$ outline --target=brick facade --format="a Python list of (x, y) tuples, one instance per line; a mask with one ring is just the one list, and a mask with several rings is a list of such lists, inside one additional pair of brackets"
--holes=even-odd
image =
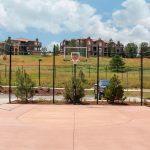
[[(34, 40), (36, 41), (22, 38), (19, 38), (15, 39), (11, 39), (10, 43), (11, 47), (12, 54), (17, 55), (32, 54), (38, 53), (39, 52), (42, 45), (42, 44), (38, 39)], [(1, 42), (0, 45), (0, 49), (1, 53), (8, 53), (8, 51), (6, 47), (7, 47), (7, 42), (5, 41), (6, 42)]]
[(80, 39), (64, 40), (64, 41), (60, 43), (60, 51), (63, 55), (64, 49), (64, 47), (67, 47), (71, 41), (73, 41), (77, 44), (74, 46), (78, 47), (79, 46), (83, 47), (87, 47), (88, 55), (89, 56), (96, 56), (97, 54), (97, 49), (98, 45), (100, 49), (100, 56), (105, 57), (111, 56), (109, 54), (109, 48), (111, 44), (111, 48), (112, 46), (114, 50), (113, 54), (123, 55), (124, 53), (124, 45), (119, 42), (115, 43), (112, 40), (108, 41), (107, 42), (101, 39), (97, 39), (97, 40), (92, 39), (89, 37), (84, 39)]

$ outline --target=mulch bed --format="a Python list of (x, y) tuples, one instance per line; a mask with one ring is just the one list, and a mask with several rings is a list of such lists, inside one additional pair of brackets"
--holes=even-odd
[[(48, 88), (44, 88), (38, 87), (39, 88), (35, 88), (35, 96), (49, 96), (53, 95), (53, 89)], [(131, 102), (119, 103), (117, 102), (113, 104), (108, 103), (105, 101), (99, 101), (98, 105), (107, 105), (122, 106), (141, 106), (141, 103), (139, 102)], [(28, 103), (16, 100), (17, 101), (13, 101), (12, 104), (50, 104), (50, 105), (54, 103), (52, 101), (40, 100), (29, 101)], [(84, 101), (78, 105), (97, 105), (96, 99), (95, 101)], [(8, 88), (3, 88), (5, 87), (0, 86), (0, 93), (7, 94), (8, 94), (9, 90)], [(64, 101), (55, 101), (55, 104), (60, 105), (65, 105), (65, 104), (69, 105), (71, 104)], [(59, 89), (55, 90), (55, 95), (62, 95), (64, 91), (64, 90), (61, 89), (57, 90)], [(144, 105), (150, 107), (150, 102), (148, 102)], [(12, 88), (12, 92), (14, 95), (15, 91), (15, 88)]]
[[(55, 103), (53, 104), (53, 101), (41, 100), (37, 100), (31, 101), (31, 100), (27, 102), (23, 101), (15, 100), (17, 101), (13, 101), (12, 104), (38, 104), (42, 105), (41, 104), (47, 105), (74, 105), (71, 103), (69, 103), (65, 101), (55, 101)], [(135, 103), (137, 102), (133, 102), (119, 103), (115, 103), (111, 104), (113, 103), (108, 103), (105, 101), (101, 102), (103, 101), (99, 101), (98, 105), (107, 106), (141, 106), (141, 103), (139, 102)], [(85, 102), (86, 101), (82, 102), (75, 105), (97, 105), (97, 102), (95, 101), (91, 101)], [(146, 106), (150, 107), (150, 103), (147, 103), (142, 105)]]
[[(35, 95), (36, 96), (49, 96), (53, 95), (53, 89), (47, 88), (43, 88), (39, 87), (34, 89)], [(9, 88), (8, 87), (4, 87), (0, 86), (0, 93), (7, 94), (9, 93)], [(55, 89), (55, 95), (62, 95), (64, 91), (65, 90), (59, 89)], [(15, 94), (15, 88), (12, 87), (11, 90), (12, 94)]]

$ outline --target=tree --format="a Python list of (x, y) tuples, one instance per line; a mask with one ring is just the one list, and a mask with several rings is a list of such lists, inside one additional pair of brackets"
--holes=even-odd
[[(124, 45), (119, 41), (118, 40), (116, 46), (117, 54), (118, 54), (122, 56), (123, 58), (125, 56), (124, 51)], [(119, 49), (119, 53), (118, 51)]]
[(142, 42), (140, 46), (141, 49), (140, 52), (142, 51), (143, 56), (146, 57), (146, 56), (150, 57), (150, 49), (147, 42)]
[(125, 99), (124, 95), (124, 91), (123, 86), (122, 86), (120, 81), (116, 75), (115, 75), (111, 78), (110, 83), (105, 89), (104, 92), (104, 98), (106, 98), (108, 102), (109, 101), (110, 103), (114, 103), (116, 100), (119, 101), (123, 102)]
[(55, 55), (58, 55), (60, 53), (59, 49), (59, 45), (57, 45), (59, 44), (55, 45)]
[(108, 56), (110, 57), (115, 55), (116, 53), (116, 51), (114, 43), (112, 39), (110, 39), (108, 45)]
[[(76, 47), (77, 45), (76, 40), (72, 40), (68, 42), (67, 47)], [(67, 50), (67, 54), (71, 54), (72, 50), (73, 49), (69, 48)]]
[(124, 63), (123, 58), (117, 55), (115, 55), (111, 60), (109, 64), (110, 65), (110, 69), (114, 72), (124, 72), (125, 65), (125, 61)]
[(43, 56), (47, 56), (47, 53), (48, 51), (46, 47), (43, 47), (41, 50), (41, 52)]
[(134, 43), (128, 43), (125, 48), (125, 52), (127, 57), (130, 58), (135, 58), (137, 55), (138, 46)]
[(24, 71), (22, 72), (19, 68), (16, 73), (16, 94), (15, 92), (16, 97), (20, 99), (22, 101), (28, 102), (29, 99), (33, 97), (35, 93), (34, 94), (34, 89), (33, 89), (35, 84), (34, 83), (31, 79), (29, 75)]
[[(80, 103), (81, 102), (81, 98), (85, 96), (84, 89), (80, 80), (81, 79), (76, 79), (75, 81), (74, 77), (72, 80), (68, 81), (65, 85), (64, 98), (65, 98), (67, 102), (73, 103)], [(76, 93), (75, 102), (74, 101), (74, 85), (76, 88)]]

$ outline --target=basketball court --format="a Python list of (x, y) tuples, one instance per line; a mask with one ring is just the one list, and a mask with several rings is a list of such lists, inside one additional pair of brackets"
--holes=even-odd
[(150, 141), (149, 143), (150, 135), (150, 110), (148, 107), (122, 106), (98, 106), (90, 105), (88, 106), (68, 105), (11, 105), (3, 104), (5, 105), (0, 105), (0, 149), (3, 150), (128, 150), (149, 150), (150, 146)]

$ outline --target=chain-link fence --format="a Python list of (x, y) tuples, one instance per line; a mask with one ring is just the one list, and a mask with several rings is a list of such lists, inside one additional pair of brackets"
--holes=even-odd
[[(26, 62), (24, 65), (24, 63), (18, 64), (20, 63), (14, 63), (14, 59), (13, 58), (12, 65), (12, 86), (16, 86), (16, 72), (19, 67), (22, 71), (25, 71), (30, 75), (32, 79), (36, 84), (37, 88), (39, 86), (39, 82), (41, 87), (44, 87), (52, 89), (53, 85), (53, 67), (52, 62), (48, 65), (44, 63), (44, 59), (49, 59), (49, 57), (44, 58), (43, 56), (40, 64), (40, 68), (37, 58), (36, 60), (32, 59), (32, 64)], [(99, 80), (105, 79), (110, 80), (113, 75), (116, 74), (119, 78), (122, 84), (125, 89), (125, 95), (128, 97), (140, 98), (140, 92), (139, 90), (141, 86), (141, 70), (140, 66), (132, 67), (126, 67), (126, 71), (114, 72), (111, 71), (109, 65), (101, 64), (100, 62), (99, 73)], [(94, 94), (93, 89), (94, 85), (97, 81), (97, 68), (96, 64), (94, 65), (87, 62), (83, 64), (81, 63), (77, 64), (76, 73), (77, 77), (80, 78), (80, 72), (82, 71), (85, 76), (85, 81), (83, 84), (85, 89), (87, 89), (86, 91), (86, 95), (87, 95), (94, 98)], [(73, 66), (70, 62), (62, 64), (57, 64), (56, 62), (55, 71), (55, 88), (59, 88), (63, 90), (64, 87), (66, 82), (70, 80), (73, 76)], [(9, 58), (5, 64), (4, 62), (0, 64), (0, 85), (4, 86), (8, 86), (9, 84)], [(146, 89), (150, 89), (150, 67), (144, 67), (143, 70), (144, 71), (143, 78), (143, 88)], [(149, 91), (145, 92), (144, 93), (144, 97), (146, 98), (150, 97), (150, 95)], [(138, 89), (137, 91), (135, 90), (130, 90), (133, 89)], [(63, 93), (61, 92), (57, 92), (61, 94)], [(57, 58), (56, 61), (57, 63)]]

